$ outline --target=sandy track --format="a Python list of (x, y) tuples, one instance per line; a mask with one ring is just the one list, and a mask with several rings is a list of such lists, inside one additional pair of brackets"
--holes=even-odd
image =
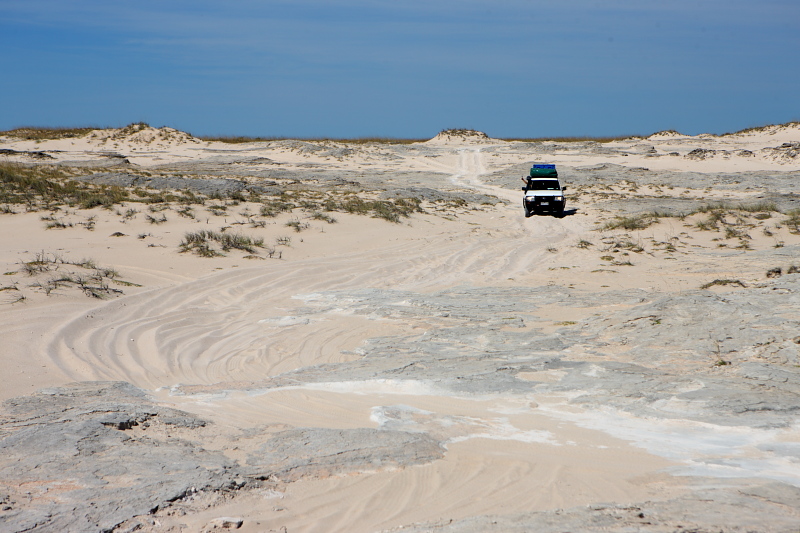
[[(235, 270), (114, 301), (63, 326), (49, 342), (47, 350), (55, 365), (73, 379), (121, 379), (147, 389), (183, 384), (210, 384), (222, 381), (265, 378), (300, 367), (335, 362), (358, 356), (341, 355), (387, 327), (362, 317), (340, 316), (335, 310), (315, 314), (312, 318), (296, 316), (303, 302), (296, 297), (322, 291), (349, 290), (375, 287), (422, 291), (459, 284), (503, 280), (537, 268), (542, 259), (544, 247), (560, 243), (582, 229), (575, 216), (562, 219), (538, 217), (535, 234), (527, 230), (525, 221), (509, 206), (506, 219), (482, 220), (480, 225), (461, 227), (444, 233), (430, 232), (421, 240), (414, 238), (395, 243), (378, 243), (369, 251), (283, 263), (270, 263), (260, 267)], [(511, 198), (510, 191), (481, 184), (478, 173), (485, 171), (480, 150), (461, 150), (453, 182)]]
[[(523, 219), (517, 193), (484, 184), (479, 176), (487, 170), (481, 149), (461, 149), (452, 160), (452, 184), (500, 196), (511, 203), (497, 216), (482, 216), (456, 225), (419, 217), (413, 235), (400, 233), (365, 250), (287, 262), (269, 262), (257, 267), (233, 270), (115, 300), (65, 324), (48, 340), (47, 351), (54, 364), (73, 380), (123, 380), (152, 391), (183, 385), (214, 385), (212, 394), (178, 397), (162, 394), (162, 399), (211, 419), (231, 435), (247, 427), (277, 426), (351, 428), (385, 424), (375, 409), (414, 409), (416, 430), (430, 432), (450, 444), (445, 459), (428, 465), (364, 475), (295, 482), (287, 486), (278, 513), (273, 500), (235, 501), (213, 513), (247, 515), (249, 522), (288, 527), (293, 531), (343, 530), (371, 531), (421, 520), (441, 520), (491, 512), (518, 512), (588, 503), (602, 499), (630, 500), (665, 495), (658, 472), (670, 463), (608, 436), (541, 415), (524, 400), (475, 401), (425, 386), (409, 396), (408, 386), (382, 382), (347, 383), (337, 386), (281, 388), (265, 394), (225, 392), (241, 383), (257, 382), (299, 368), (361, 359), (365, 340), (385, 335), (428, 331), (430, 325), (422, 318), (387, 320), (330, 304), (316, 295), (334, 290), (341, 294), (371, 288), (422, 292), (462, 285), (492, 284), (541, 269), (549, 246), (556, 246), (587, 230), (580, 217)], [(192, 518), (202, 525), (205, 514)], [(239, 454), (249, 445), (242, 441)]]

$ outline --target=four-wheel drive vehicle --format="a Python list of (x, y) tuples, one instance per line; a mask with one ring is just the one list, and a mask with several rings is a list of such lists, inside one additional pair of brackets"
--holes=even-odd
[(566, 201), (564, 194), (566, 188), (560, 185), (555, 165), (551, 164), (536, 164), (531, 168), (529, 177), (524, 177), (526, 184), (522, 189), (525, 193), (523, 200), (523, 205), (526, 217), (541, 213), (549, 213), (559, 217), (563, 216)]

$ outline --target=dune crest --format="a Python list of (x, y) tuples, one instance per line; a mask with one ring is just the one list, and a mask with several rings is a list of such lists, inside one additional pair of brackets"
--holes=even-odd
[(488, 143), (497, 141), (490, 138), (486, 133), (469, 129), (448, 129), (440, 132), (434, 137), (426, 142), (426, 144), (441, 145), (472, 145)]

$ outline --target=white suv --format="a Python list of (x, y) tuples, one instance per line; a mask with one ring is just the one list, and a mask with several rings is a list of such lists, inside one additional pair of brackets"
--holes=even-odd
[(525, 193), (523, 201), (523, 205), (526, 217), (536, 214), (545, 213), (549, 213), (559, 217), (563, 216), (566, 202), (564, 194), (566, 187), (562, 187), (557, 179), (551, 178), (527, 178), (527, 183), (522, 189)]

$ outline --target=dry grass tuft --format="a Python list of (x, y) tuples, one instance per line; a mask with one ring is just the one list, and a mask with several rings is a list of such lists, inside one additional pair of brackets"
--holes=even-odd
[(745, 283), (737, 279), (716, 279), (703, 285), (699, 288), (703, 289), (707, 289), (713, 286), (723, 286), (734, 285), (742, 287), (748, 287)]
[(605, 230), (624, 229), (629, 231), (645, 229), (650, 226), (658, 222), (660, 217), (664, 215), (656, 213), (647, 213), (626, 217), (615, 217), (615, 219), (605, 224), (602, 229)]
[(234, 249), (240, 250), (252, 255), (257, 255), (256, 248), (265, 248), (263, 239), (256, 239), (237, 233), (229, 233), (206, 230), (202, 230), (197, 232), (187, 232), (184, 237), (183, 241), (179, 244), (180, 253), (190, 252), (202, 257), (215, 257), (225, 255), (216, 248), (220, 248), (224, 253)]

